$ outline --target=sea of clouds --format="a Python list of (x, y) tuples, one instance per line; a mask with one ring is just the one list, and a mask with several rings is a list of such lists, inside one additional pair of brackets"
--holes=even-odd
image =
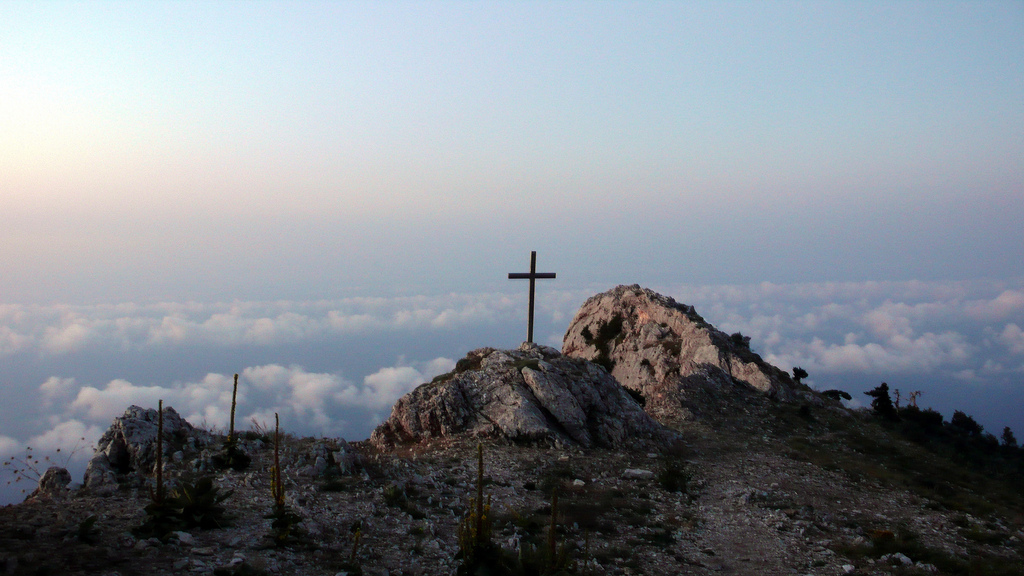
[[(4, 364), (0, 400), (6, 408), (0, 429), (0, 458), (22, 457), (29, 446), (37, 457), (46, 456), (80, 474), (97, 438), (129, 405), (154, 406), (160, 398), (194, 424), (223, 430), (228, 422), (233, 374), (239, 374), (238, 416), (241, 427), (271, 424), (277, 412), (285, 429), (299, 434), (363, 439), (388, 414), (395, 400), (421, 383), (452, 369), (456, 360), (475, 347), (516, 347), (525, 335), (525, 295), (517, 292), (302, 301), (90, 305), (0, 305), (0, 360)], [(884, 381), (904, 392), (923, 391), (918, 403), (938, 408), (948, 419), (954, 409), (965, 410), (998, 436), (1004, 425), (1024, 432), (1024, 282), (973, 281), (969, 282), (877, 282), (651, 287), (695, 307), (700, 314), (725, 332), (742, 331), (765, 359), (787, 370), (800, 365), (810, 373), (809, 383), (820, 389), (842, 388), (857, 396)], [(557, 347), (576, 309), (589, 296), (607, 287), (578, 289), (538, 289), (537, 341)], [(7, 487), (2, 502), (15, 501), (18, 493)]]

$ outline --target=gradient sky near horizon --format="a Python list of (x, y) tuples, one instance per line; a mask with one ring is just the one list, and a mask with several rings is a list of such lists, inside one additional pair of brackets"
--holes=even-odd
[(0, 292), (5, 302), (98, 302), (318, 297), (481, 289), (530, 249), (541, 250), (550, 265), (586, 281), (675, 282), (684, 268), (687, 281), (719, 282), (962, 279), (1024, 275), (1024, 250), (1018, 233), (1024, 212), (1024, 6), (1019, 2), (507, 2), (161, 2), (131, 3), (5, 2), (0, 20), (0, 256), (4, 263)]
[[(517, 344), (522, 286), (510, 286), (506, 273), (526, 270), (530, 249), (559, 279), (540, 288), (557, 301), (539, 317), (544, 341), (553, 346), (585, 296), (623, 282), (665, 288), (716, 323), (755, 336), (754, 346), (781, 365), (800, 361), (822, 385), (871, 387), (891, 373), (914, 382), (942, 381), (933, 396), (947, 409), (967, 403), (989, 429), (1024, 422), (1000, 401), (1024, 399), (1024, 2), (30, 2), (0, 3), (0, 354), (6, 365), (0, 400), (28, 402), (39, 426), (5, 420), (0, 426), (0, 454), (30, 439), (66, 440), (74, 433), (99, 430), (122, 403), (172, 390), (197, 411), (227, 374), (245, 369), (270, 406), (291, 406), (295, 417), (324, 397), (380, 412), (391, 398), (478, 346)], [(319, 432), (364, 434), (368, 423), (346, 429), (337, 413), (327, 413)], [(279, 397), (268, 392), (276, 381), (293, 392)]]

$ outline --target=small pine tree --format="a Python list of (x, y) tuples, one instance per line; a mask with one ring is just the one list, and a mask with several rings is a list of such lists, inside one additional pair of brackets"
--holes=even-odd
[(897, 412), (890, 397), (888, 384), (884, 382), (881, 385), (865, 393), (873, 398), (871, 405), (873, 412), (880, 417), (889, 420), (898, 420)]
[(801, 384), (801, 380), (809, 376), (806, 370), (798, 366), (793, 368), (793, 378), (796, 384)]
[(1003, 431), (1001, 437), (1003, 446), (1016, 448), (1019, 445), (1010, 427), (1006, 426)]
[(733, 345), (737, 347), (749, 349), (751, 337), (747, 336), (743, 336), (741, 332), (737, 332), (730, 335), (730, 339)]

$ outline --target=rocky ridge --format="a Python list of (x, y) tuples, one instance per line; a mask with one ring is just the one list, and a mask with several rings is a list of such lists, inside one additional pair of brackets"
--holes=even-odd
[(727, 335), (707, 322), (690, 306), (637, 285), (622, 285), (590, 298), (582, 305), (569, 325), (563, 341), (563, 355), (600, 363), (624, 386), (643, 395), (646, 410), (664, 425), (675, 426), (684, 421), (719, 412), (731, 404), (738, 406), (762, 401), (764, 397), (776, 400), (789, 400), (799, 396), (789, 374), (766, 362), (749, 348), (749, 339)]
[[(926, 557), (900, 552), (871, 554), (872, 542), (882, 534), (913, 535), (917, 548), (957, 558), (966, 566), (983, 553), (1011, 564), (1024, 557), (1024, 530), (1009, 518), (975, 516), (945, 509), (909, 491), (874, 480), (857, 479), (784, 454), (774, 440), (708, 433), (697, 424), (681, 432), (682, 440), (666, 452), (511, 445), (503, 441), (484, 441), (485, 491), (492, 500), (495, 543), (510, 551), (545, 545), (551, 488), (561, 491), (558, 539), (577, 561), (577, 573), (620, 576), (636, 574), (749, 575), (896, 575), (944, 573)], [(272, 446), (258, 439), (243, 442), (253, 461), (249, 471), (218, 470), (213, 476), (219, 489), (234, 492), (225, 504), (231, 524), (213, 530), (179, 530), (163, 540), (132, 535), (132, 530), (142, 524), (153, 478), (144, 475), (138, 488), (127, 482), (103, 496), (86, 488), (57, 496), (37, 496), (20, 505), (0, 508), (0, 567), (8, 574), (166, 575), (187, 573), (212, 575), (273, 574), (324, 576), (361, 573), (370, 576), (455, 574), (459, 566), (457, 532), (476, 483), (476, 442), (465, 438), (439, 438), (381, 453), (367, 442), (347, 445), (355, 460), (346, 468), (326, 468), (318, 475), (318, 456), (339, 451), (333, 441), (286, 437), (280, 455), (288, 505), (301, 519), (299, 536), (292, 545), (277, 547), (270, 540)], [(201, 455), (166, 465), (171, 477), (188, 477), (205, 462)], [(971, 533), (1000, 534), (980, 547)], [(355, 525), (360, 527), (360, 540), (353, 539)]]
[[(565, 353), (528, 343), (516, 350), (478, 349), (467, 354), (453, 372), (426, 383), (398, 401), (390, 418), (365, 442), (282, 436), (279, 458), (286, 504), (301, 522), (285, 546), (272, 537), (274, 444), (263, 430), (239, 434), (237, 448), (252, 459), (248, 470), (222, 469), (216, 464), (225, 439), (188, 425), (168, 407), (163, 414), (169, 437), (159, 447), (155, 437), (155, 410), (132, 406), (104, 435), (83, 489), (67, 491), (67, 471), (48, 471), (38, 491), (23, 504), (0, 508), (0, 572), (11, 574), (169, 575), (186, 572), (213, 576), (262, 574), (404, 576), (456, 574), (460, 566), (458, 530), (477, 485), (476, 445), (483, 443), (485, 492), (490, 499), (494, 543), (516, 558), (531, 554), (548, 542), (552, 492), (560, 493), (554, 538), (575, 561), (572, 573), (594, 575), (672, 574), (803, 575), (1024, 574), (1024, 530), (1019, 506), (1001, 506), (975, 490), (984, 478), (901, 438), (867, 412), (848, 410), (835, 400), (798, 387), (743, 345), (705, 323), (691, 307), (634, 286), (617, 288), (584, 304), (566, 336)], [(155, 539), (135, 534), (152, 499), (156, 450), (163, 452), (163, 476), (170, 490), (206, 476), (231, 497), (224, 503), (229, 522), (212, 529), (181, 529)], [(953, 485), (934, 475), (919, 482), (918, 463), (967, 478)], [(606, 366), (644, 399), (647, 412), (607, 373)], [(675, 428), (667, 432), (650, 414)]]

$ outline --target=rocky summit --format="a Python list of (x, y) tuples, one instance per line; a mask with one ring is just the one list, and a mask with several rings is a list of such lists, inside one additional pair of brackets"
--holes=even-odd
[(401, 444), (463, 434), (475, 437), (500, 438), (518, 444), (574, 445), (586, 448), (620, 446), (626, 441), (658, 438), (663, 440), (669, 436), (603, 368), (588, 361), (566, 357), (553, 348), (526, 342), (517, 350), (477, 349), (457, 363), (455, 370), (420, 386), (400, 399), (394, 406), (391, 416), (374, 431), (370, 440), (377, 447), (385, 449)]
[(22, 504), (0, 508), (0, 574), (273, 576), (581, 575), (596, 576), (669, 575), (817, 576), (1024, 575), (1024, 449), (995, 437), (926, 409), (893, 405), (887, 411), (845, 408), (838, 390), (822, 394), (799, 385), (755, 354), (744, 337), (718, 331), (686, 305), (637, 286), (621, 286), (587, 300), (569, 327), (562, 351), (529, 343), (513, 350), (482, 348), (468, 353), (453, 369), (403, 396), (369, 441), (300, 437), (257, 428), (226, 437), (192, 426), (169, 407), (163, 408), (163, 440), (157, 438), (158, 411), (132, 405), (103, 436), (80, 488), (63, 469), (38, 470), (39, 488)]
[(795, 387), (789, 374), (766, 362), (750, 349), (749, 340), (740, 334), (728, 335), (707, 322), (690, 306), (637, 285), (622, 285), (588, 299), (580, 308), (568, 327), (563, 343), (563, 355), (600, 363), (624, 386), (641, 394), (648, 412), (664, 424), (672, 425), (704, 415), (717, 413), (731, 404), (743, 404), (762, 400), (758, 396), (779, 400), (789, 400), (795, 397)]

